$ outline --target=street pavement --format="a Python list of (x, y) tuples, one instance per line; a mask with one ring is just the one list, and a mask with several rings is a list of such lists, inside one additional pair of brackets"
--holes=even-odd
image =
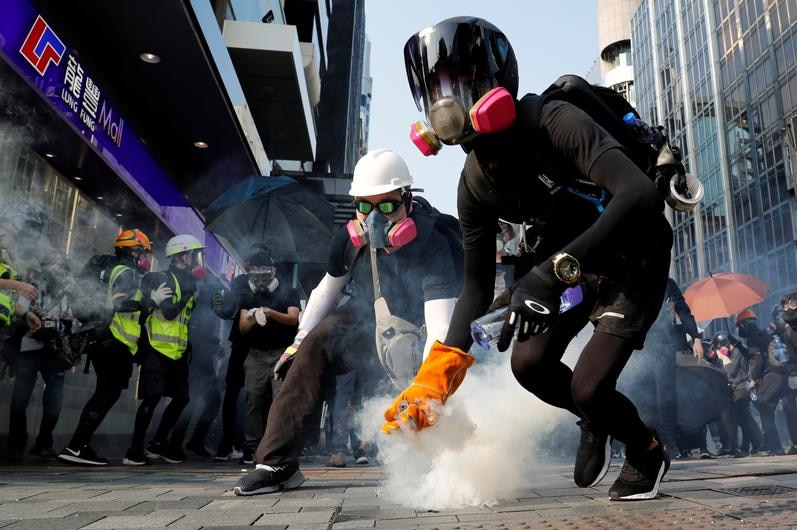
[(564, 460), (540, 465), (531, 470), (532, 486), (518, 497), (503, 499), (496, 505), (420, 512), (380, 496), (381, 467), (325, 468), (321, 462), (302, 464), (308, 482), (297, 490), (253, 497), (235, 497), (231, 490), (243, 471), (239, 465), (190, 462), (179, 465), (162, 464), (137, 468), (113, 466), (97, 470), (53, 464), (0, 467), (0, 529), (103, 529), (118, 528), (231, 529), (252, 526), (267, 529), (439, 528), (444, 529), (554, 529), (761, 528), (797, 528), (797, 456), (674, 461), (656, 500), (618, 503), (609, 501), (607, 491), (619, 471), (619, 462), (613, 464), (607, 477), (596, 488), (577, 488), (572, 481), (572, 462)]

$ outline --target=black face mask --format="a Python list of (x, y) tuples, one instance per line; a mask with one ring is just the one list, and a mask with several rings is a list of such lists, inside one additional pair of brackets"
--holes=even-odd
[(741, 338), (747, 338), (748, 336), (747, 324), (743, 323), (742, 325), (738, 326), (738, 333)]
[(797, 310), (784, 310), (782, 313), (782, 317), (784, 321), (788, 325), (793, 328), (797, 328)]

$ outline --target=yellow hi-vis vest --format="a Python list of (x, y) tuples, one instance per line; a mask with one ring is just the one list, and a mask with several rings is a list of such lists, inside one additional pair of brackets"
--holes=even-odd
[[(10, 290), (2, 290), (0, 293), (0, 327), (10, 326), (13, 320), (15, 313), (15, 303)], [(10, 280), (17, 280), (20, 278), (15, 271), (7, 263), (0, 262), (0, 278)]]
[[(140, 315), (140, 311), (132, 312), (115, 312), (110, 324), (109, 325), (109, 330), (116, 339), (128, 347), (132, 356), (137, 353), (139, 339), (141, 334)], [(112, 270), (109, 278), (107, 294), (109, 301), (113, 293), (113, 285), (122, 273), (129, 270), (135, 272), (129, 267), (122, 264), (117, 264)], [(133, 298), (134, 301), (140, 301), (142, 298), (141, 290), (137, 290)]]
[[(193, 295), (183, 308), (177, 318), (171, 321), (166, 319), (161, 309), (155, 309), (148, 317), (145, 324), (150, 344), (155, 350), (174, 360), (180, 359), (187, 347), (188, 341), (188, 323), (194, 302)], [(181, 299), (181, 292), (180, 285), (176, 277), (172, 274), (175, 286), (172, 298), (172, 303), (178, 303)]]

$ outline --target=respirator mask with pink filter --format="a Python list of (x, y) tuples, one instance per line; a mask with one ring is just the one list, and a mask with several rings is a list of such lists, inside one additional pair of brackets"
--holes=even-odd
[[(401, 205), (401, 201), (383, 201), (376, 205), (363, 201), (358, 201), (357, 210), (363, 213), (367, 213), (365, 220), (353, 219), (345, 226), (352, 243), (357, 249), (369, 244), (375, 248), (382, 248), (389, 251), (397, 250), (413, 240), (418, 233), (415, 223), (410, 216), (397, 221), (393, 221), (389, 218), (397, 212)], [(387, 214), (384, 210), (390, 210)]]

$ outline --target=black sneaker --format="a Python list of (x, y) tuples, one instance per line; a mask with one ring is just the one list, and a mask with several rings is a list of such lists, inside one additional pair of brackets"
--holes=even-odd
[(147, 465), (151, 464), (151, 460), (146, 456), (142, 450), (129, 449), (124, 458), (122, 462), (123, 465), (134, 466), (140, 466)]
[(254, 463), (254, 456), (252, 455), (244, 455), (238, 462), (239, 465), (253, 465)]
[(305, 477), (300, 470), (297, 461), (279, 466), (273, 466), (258, 464), (255, 470), (242, 477), (233, 490), (236, 496), (248, 496), (274, 492), (283, 489), (294, 489), (299, 487), (305, 481)]
[(708, 459), (712, 459), (713, 457), (711, 454), (711, 453), (706, 450), (702, 450), (700, 453), (699, 458), (704, 460)]
[(367, 453), (364, 449), (360, 447), (354, 452), (353, 456), (356, 464), (361, 465), (370, 465), (370, 459)]
[(84, 446), (81, 450), (76, 450), (66, 446), (56, 458), (61, 461), (71, 464), (94, 466), (105, 466), (109, 464), (108, 460), (97, 455), (94, 450), (87, 446)]
[(657, 496), (660, 483), (670, 466), (670, 459), (654, 430), (653, 435), (660, 444), (651, 450), (637, 451), (626, 449), (626, 458), (619, 476), (609, 490), (610, 500), (616, 501), (639, 500), (653, 499)]
[(58, 454), (51, 448), (42, 448), (33, 446), (29, 451), (29, 455), (41, 459), (53, 459), (57, 458)]
[(587, 420), (581, 420), (577, 423), (581, 429), (581, 439), (577, 452), (574, 470), (574, 482), (580, 487), (590, 487), (596, 485), (607, 473), (611, 460), (611, 448), (612, 438), (608, 434), (598, 432)]

